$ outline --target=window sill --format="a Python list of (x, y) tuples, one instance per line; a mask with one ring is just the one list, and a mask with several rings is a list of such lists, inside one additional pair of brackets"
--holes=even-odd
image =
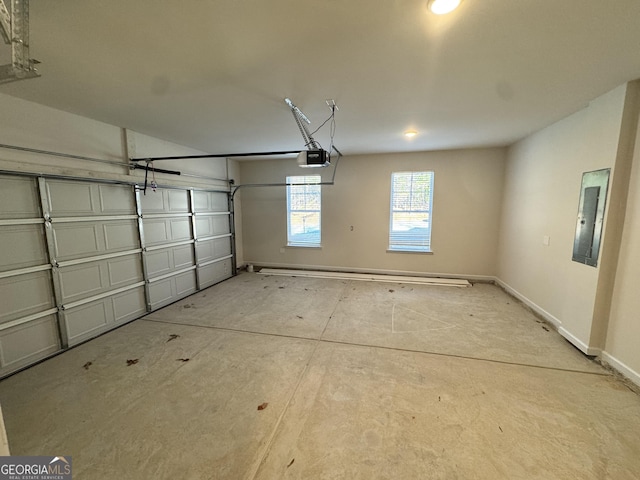
[(409, 250), (389, 249), (387, 249), (386, 252), (389, 253), (411, 254), (434, 255), (433, 254), (435, 253), (432, 251), (427, 251)]
[(287, 248), (294, 248), (313, 249), (321, 249), (322, 247), (322, 245), (312, 245), (292, 244), (288, 244), (284, 247)]

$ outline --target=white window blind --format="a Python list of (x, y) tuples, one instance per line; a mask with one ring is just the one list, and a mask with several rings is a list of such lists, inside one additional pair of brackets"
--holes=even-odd
[(318, 174), (308, 176), (286, 176), (287, 190), (287, 241), (289, 246), (318, 247), (321, 243), (321, 186), (312, 184), (321, 182), (321, 178)]
[(432, 206), (434, 174), (431, 170), (424, 172), (392, 172), (391, 187), (390, 232), (389, 237), (389, 250), (423, 252), (431, 252)]

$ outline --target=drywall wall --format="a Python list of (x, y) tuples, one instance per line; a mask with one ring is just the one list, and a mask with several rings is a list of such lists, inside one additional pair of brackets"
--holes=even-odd
[[(494, 276), (505, 157), (505, 149), (494, 148), (435, 152), (349, 156), (340, 159), (334, 186), (322, 186), (322, 248), (286, 247), (286, 192), (284, 187), (256, 188), (241, 189), (238, 195), (243, 201), (244, 262), (267, 266), (306, 267), (387, 273), (392, 272), (488, 277)], [(416, 171), (433, 169), (435, 177), (433, 211), (432, 254), (387, 252), (389, 222), (391, 173), (395, 171)], [(301, 169), (293, 159), (247, 161), (239, 162), (243, 183), (284, 182), (287, 175), (322, 174), (323, 182), (331, 179), (332, 169)]]
[[(9, 96), (0, 94), (0, 110), (3, 114), (0, 118), (0, 144), (57, 152), (103, 160), (114, 163), (103, 163), (24, 152), (0, 147), (0, 170), (32, 172), (76, 176), (86, 178), (103, 178), (128, 181), (144, 181), (144, 171), (129, 171), (128, 157), (136, 157), (203, 154), (203, 152), (168, 142), (142, 134)], [(164, 162), (155, 162), (155, 167), (181, 171), (195, 176), (155, 175), (158, 183), (180, 186), (194, 186), (227, 189), (226, 179), (227, 165), (225, 159), (208, 159)], [(211, 178), (197, 178), (203, 176)]]
[[(508, 289), (531, 305), (557, 325), (563, 334), (586, 353), (599, 354), (601, 346), (592, 337), (594, 309), (602, 260), (597, 268), (571, 261), (581, 182), (583, 172), (611, 167), (614, 176), (627, 86), (623, 85), (593, 101), (582, 110), (518, 142), (509, 149), (505, 179), (498, 262), (498, 277)], [(608, 217), (605, 217), (605, 231), (603, 245), (606, 241)]]
[(66, 175), (93, 176), (98, 175), (113, 176), (127, 176), (128, 172), (123, 154), (122, 134), (119, 128), (23, 100), (0, 94), (0, 108), (3, 113), (0, 117), (0, 144), (12, 145), (34, 149), (53, 151), (123, 163), (122, 167), (117, 166), (21, 152), (0, 147), (0, 168), (4, 170), (50, 173)]
[[(630, 181), (622, 236), (613, 292), (611, 299), (611, 308), (606, 338), (606, 344), (603, 358), (640, 386), (640, 348), (638, 347), (640, 338), (640, 295), (638, 295), (638, 285), (640, 285), (640, 243), (640, 129), (637, 108), (636, 110), (635, 148), (632, 153), (633, 163), (630, 175)], [(640, 84), (635, 81), (636, 96), (639, 92)]]
[(620, 250), (626, 213), (634, 150), (636, 142), (638, 123), (638, 117), (640, 113), (640, 82), (630, 82), (626, 87), (615, 165), (610, 183), (609, 207), (605, 221), (605, 232), (601, 255), (601, 267), (599, 273), (594, 310), (594, 319), (591, 334), (590, 343), (600, 349), (604, 349), (612, 303), (612, 299), (620, 256)]

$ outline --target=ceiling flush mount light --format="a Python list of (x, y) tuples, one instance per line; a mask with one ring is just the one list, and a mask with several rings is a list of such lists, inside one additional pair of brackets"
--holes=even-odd
[(405, 132), (404, 131), (404, 136), (408, 138), (412, 138), (416, 136), (417, 135), (417, 131), (413, 130), (409, 130)]
[(438, 15), (441, 15), (449, 13), (456, 9), (460, 4), (462, 0), (430, 0), (428, 6), (431, 12)]

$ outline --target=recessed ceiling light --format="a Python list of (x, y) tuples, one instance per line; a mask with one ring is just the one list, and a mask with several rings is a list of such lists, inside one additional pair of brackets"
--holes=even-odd
[(404, 133), (405, 137), (410, 138), (414, 137), (417, 135), (417, 131), (413, 130), (409, 130), (405, 132)]
[(460, 4), (462, 0), (430, 0), (428, 6), (429, 8), (434, 14), (441, 15), (449, 13), (456, 9)]

